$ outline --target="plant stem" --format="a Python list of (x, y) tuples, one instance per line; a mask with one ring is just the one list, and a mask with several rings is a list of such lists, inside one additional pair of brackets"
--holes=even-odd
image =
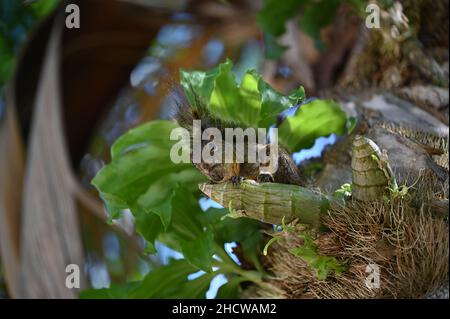
[(248, 280), (258, 284), (262, 283), (262, 275), (260, 272), (256, 271), (243, 270), (227, 253), (222, 247), (216, 244), (216, 254), (220, 257), (221, 261), (215, 261), (213, 266), (219, 267), (221, 273), (225, 274), (230, 273), (239, 275)]
[(236, 186), (231, 183), (224, 183), (216, 184), (204, 183), (199, 185), (200, 190), (206, 195), (223, 206), (229, 207), (233, 217), (247, 217), (259, 220), (263, 222), (274, 224), (280, 224), (284, 216), (288, 222), (297, 218), (302, 223), (313, 225), (319, 225), (321, 214), (327, 211), (330, 205), (333, 200), (325, 195), (312, 191), (306, 188), (294, 185), (271, 183), (262, 183), (260, 184), (250, 180), (245, 180)]

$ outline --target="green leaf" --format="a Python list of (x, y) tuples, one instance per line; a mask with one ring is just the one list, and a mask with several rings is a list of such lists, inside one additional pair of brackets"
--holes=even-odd
[(301, 0), (286, 0), (281, 4), (276, 0), (266, 0), (263, 9), (257, 13), (257, 22), (263, 31), (264, 33), (265, 55), (267, 59), (278, 60), (288, 48), (287, 46), (280, 45), (277, 38), (286, 32), (285, 26), (287, 21), (294, 17), (298, 13), (298, 9), (301, 4)]
[(185, 260), (172, 260), (168, 265), (162, 266), (153, 270), (141, 281), (122, 284), (112, 284), (110, 288), (100, 289), (89, 289), (81, 292), (80, 297), (84, 299), (99, 298), (105, 299), (106, 298), (114, 299), (119, 298), (132, 298), (139, 299), (162, 298), (202, 298), (205, 294), (214, 275), (215, 274), (206, 274), (189, 282), (188, 275), (198, 271)]
[[(190, 164), (175, 164), (170, 159), (170, 150), (175, 141), (170, 141), (170, 131), (178, 126), (174, 123), (167, 121), (154, 121), (142, 125), (126, 133), (115, 142), (111, 149), (112, 161), (100, 170), (92, 182), (99, 191), (111, 218), (118, 218), (123, 209), (129, 208), (136, 218), (136, 229), (148, 241), (148, 247), (153, 247), (155, 239), (166, 231), (171, 232), (177, 245), (187, 239), (193, 239), (201, 233), (200, 223), (191, 217), (202, 213), (193, 194), (198, 192), (198, 183), (206, 179)], [(179, 185), (184, 185), (181, 189)]]
[(152, 184), (150, 186), (145, 193), (140, 196), (137, 201), (138, 205), (142, 208), (148, 213), (153, 213), (159, 216), (163, 225), (165, 230), (167, 230), (171, 219), (172, 209), (172, 200), (174, 196), (175, 187), (176, 181), (173, 175), (168, 175), (168, 176), (160, 178)]
[[(198, 202), (189, 189), (178, 185), (174, 187), (171, 197), (170, 204), (171, 209), (169, 213), (171, 217), (170, 223), (165, 228), (161, 214), (153, 209), (149, 212), (144, 211), (140, 212), (136, 215), (136, 219), (137, 231), (152, 245), (157, 238), (161, 241), (173, 249), (181, 251), (183, 243), (190, 242), (202, 235), (202, 227), (200, 221), (200, 217), (204, 215), (199, 206)], [(186, 258), (190, 257), (189, 254)]]
[(127, 152), (136, 149), (148, 147), (153, 147), (156, 149), (166, 150), (171, 148), (175, 141), (170, 141), (170, 135), (171, 131), (179, 126), (175, 122), (160, 120), (154, 121), (148, 122), (130, 130), (117, 139), (114, 143), (111, 149), (111, 156), (113, 160), (122, 156), (126, 155)]
[(58, 4), (60, 0), (42, 0), (30, 2), (22, 1), (0, 0), (0, 94), (4, 85), (9, 80), (16, 62), (16, 58), (20, 49), (31, 29), (39, 20), (50, 13)]
[(315, 270), (317, 278), (320, 280), (325, 280), (331, 272), (333, 272), (339, 275), (346, 270), (345, 266), (337, 261), (335, 257), (329, 256), (322, 256), (318, 255), (316, 246), (312, 238), (307, 234), (302, 234), (301, 236), (304, 242), (302, 247), (293, 248), (289, 250), (293, 255), (300, 258), (306, 262), (311, 268)]
[(294, 91), (287, 97), (275, 90), (258, 75), (260, 77), (259, 79), (258, 88), (261, 93), (262, 101), (260, 116), (258, 123), (258, 127), (262, 127), (266, 128), (274, 124), (275, 124), (278, 115), (285, 110), (305, 100), (305, 95), (304, 88), (300, 87)]
[(316, 42), (319, 47), (324, 47), (320, 40), (320, 31), (334, 20), (340, 4), (344, 3), (348, 3), (354, 7), (357, 13), (363, 16), (366, 0), (285, 0), (281, 2), (276, 0), (265, 0), (263, 9), (258, 12), (257, 17), (257, 22), (264, 32), (264, 36), (266, 47), (266, 56), (271, 59), (278, 59), (281, 55), (284, 49), (277, 43), (276, 38), (282, 35), (286, 32), (285, 23), (301, 13), (299, 26), (304, 32), (312, 37)]
[[(219, 220), (221, 221), (209, 226), (213, 229), (216, 242), (223, 246), (224, 243), (236, 242), (241, 245), (246, 261), (253, 262), (255, 266), (259, 266), (259, 258), (262, 248), (262, 238), (261, 223), (255, 220), (247, 218), (232, 218), (226, 217)], [(229, 213), (227, 209), (222, 209), (224, 216)], [(210, 209), (204, 214), (208, 215), (211, 210), (217, 214), (217, 211)]]
[[(129, 150), (121, 154), (114, 152), (115, 146), (114, 144), (112, 153), (113, 157), (111, 163), (102, 168), (97, 174), (92, 183), (103, 195), (102, 197), (107, 200), (114, 198), (117, 202), (131, 206), (136, 202), (140, 195), (144, 193), (152, 183), (158, 178), (174, 171), (186, 168), (186, 166), (181, 165), (177, 166), (171, 162), (169, 157), (170, 147), (169, 140), (166, 147), (161, 147), (150, 143), (146, 145), (131, 149), (131, 144)], [(155, 122), (153, 122), (145, 125), (151, 125)], [(128, 137), (125, 133), (124, 138)], [(170, 138), (166, 136), (167, 140)]]
[[(98, 190), (108, 210), (113, 217), (117, 216), (117, 212), (125, 208), (130, 208), (131, 210), (140, 208), (148, 212), (153, 208), (157, 208), (161, 203), (162, 198), (161, 194), (169, 194), (174, 185), (180, 181), (189, 185), (191, 191), (197, 188), (197, 183), (205, 179), (190, 163), (182, 164), (174, 164), (170, 158), (170, 149), (176, 141), (170, 141), (170, 131), (178, 126), (170, 121), (154, 121), (142, 125), (126, 133), (112, 145), (112, 161), (98, 172), (92, 183)], [(164, 219), (166, 226), (170, 216), (165, 215)]]
[(247, 218), (231, 218), (226, 216), (230, 213), (228, 209), (209, 208), (201, 217), (202, 223), (204, 226), (209, 228), (213, 231), (215, 240), (222, 248), (225, 243), (236, 242), (241, 245), (246, 261), (251, 262), (259, 269), (259, 259), (263, 237), (261, 229), (261, 223), (255, 220)]
[(292, 91), (288, 97), (292, 105), (297, 105), (305, 100), (305, 96), (306, 98), (304, 87), (301, 86), (295, 90), (293, 92)]
[[(270, 85), (265, 82), (260, 75), (253, 70), (248, 70), (242, 78), (240, 85), (236, 84), (236, 79), (232, 71), (233, 66), (231, 61), (227, 60), (216, 68), (207, 72), (195, 71), (190, 72), (184, 71), (181, 72), (181, 80), (187, 96), (195, 99), (194, 93), (204, 101), (207, 109), (213, 116), (220, 119), (224, 122), (230, 122), (242, 127), (252, 127), (256, 128), (261, 127), (267, 128), (274, 124), (279, 113), (301, 102), (305, 99), (305, 95), (303, 87), (298, 88), (287, 97), (273, 89)], [(199, 103), (194, 103), (191, 105), (196, 105)]]
[(156, 249), (154, 241), (150, 242), (151, 241), (147, 241), (145, 242), (144, 253), (147, 254), (152, 255), (157, 253), (157, 249)]
[(172, 207), (172, 203), (173, 193), (171, 193), (171, 194), (167, 199), (167, 200), (162, 201), (159, 205), (152, 208), (152, 212), (159, 216), (163, 225), (165, 230), (167, 230), (169, 224), (171, 219)]
[(31, 5), (37, 17), (44, 17), (48, 15), (50, 13), (57, 7), (60, 2), (60, 0), (38, 0), (40, 1), (33, 2)]
[(162, 223), (161, 218), (155, 214), (146, 212), (143, 210), (137, 210), (135, 214), (136, 225), (136, 229), (138, 233), (142, 235), (150, 245), (150, 251), (155, 251), (154, 247), (154, 243), (158, 236), (164, 231), (164, 227)]
[(211, 207), (206, 210), (206, 212), (200, 216), (200, 220), (203, 226), (206, 227), (214, 229), (219, 225), (220, 225), (221, 221), (228, 213), (228, 209), (222, 208), (217, 208)]
[(226, 121), (243, 123), (246, 126), (256, 127), (258, 122), (259, 114), (261, 107), (261, 98), (258, 89), (258, 81), (250, 71), (244, 74), (240, 87), (237, 86), (235, 76), (231, 71), (232, 65), (228, 60), (227, 62), (219, 65), (219, 72), (214, 81), (214, 86), (209, 103), (209, 107), (212, 113), (218, 117)]
[(188, 282), (188, 275), (197, 271), (198, 270), (185, 260), (174, 260), (168, 265), (159, 267), (153, 270), (145, 277), (140, 286), (129, 293), (129, 298), (178, 298), (178, 293)]
[(14, 56), (7, 46), (6, 39), (4, 39), (1, 35), (0, 38), (0, 85), (6, 82), (9, 78), (12, 71), (15, 57)]
[[(199, 101), (196, 99), (200, 99), (200, 102), (207, 103), (209, 102), (214, 86), (214, 81), (219, 71), (219, 68), (215, 68), (205, 72), (203, 71), (192, 71), (180, 70), (180, 81), (183, 88), (190, 104), (197, 106)], [(229, 61), (226, 61), (225, 64), (230, 63)]]
[(267, 256), (268, 252), (268, 248), (274, 243), (279, 240), (283, 238), (280, 236), (275, 236), (273, 237), (268, 241), (264, 247), (263, 251), (263, 255), (266, 256)]
[[(187, 276), (196, 272), (195, 268), (184, 260), (173, 260), (169, 265), (158, 267), (151, 272), (141, 281), (122, 284), (112, 284), (111, 287), (102, 289), (89, 289), (85, 290), (80, 293), (80, 298), (85, 299), (113, 299), (134, 298), (145, 299), (156, 298), (199, 299), (204, 298), (213, 278), (218, 274), (214, 272), (206, 273), (190, 281)], [(217, 298), (234, 298), (238, 297), (238, 290), (240, 282), (247, 281), (244, 277), (234, 276), (229, 282), (219, 288)]]
[(320, 30), (324, 27), (330, 24), (335, 18), (336, 13), (338, 8), (342, 1), (343, 0), (320, 0), (322, 1), (317, 1), (306, 6), (303, 14), (300, 19), (300, 26), (303, 31), (316, 41), (320, 41)]
[(233, 105), (235, 108), (235, 112), (239, 114), (238, 119), (244, 123), (249, 123), (249, 126), (256, 126), (258, 122), (259, 114), (261, 107), (261, 97), (258, 89), (258, 85), (259, 79), (255, 76), (253, 71), (247, 71), (243, 76), (241, 84), (239, 88), (238, 94), (241, 104)]
[(178, 248), (181, 248), (182, 244), (185, 242), (191, 241), (199, 237), (203, 232), (203, 228), (200, 221), (200, 217), (203, 213), (199, 205), (197, 198), (185, 187), (180, 186), (176, 191), (172, 203), (172, 221), (168, 230), (170, 232), (176, 235), (178, 243)]
[(111, 284), (110, 288), (96, 289), (87, 289), (80, 292), (79, 298), (84, 299), (125, 299), (129, 297), (130, 292), (134, 290), (141, 285), (141, 282), (129, 282), (131, 283), (119, 284)]
[(214, 253), (214, 234), (210, 231), (206, 231), (196, 238), (190, 241), (187, 241), (182, 244), (182, 252), (186, 259), (193, 265), (206, 272), (212, 272), (212, 257)]
[(123, 210), (128, 208), (130, 206), (120, 198), (111, 194), (107, 193), (104, 193), (100, 192), (99, 194), (101, 198), (104, 203), (106, 209), (109, 214), (108, 223), (112, 223), (112, 220), (115, 219), (120, 218)]
[(228, 214), (228, 209), (209, 208), (204, 214), (203, 223), (214, 231), (216, 241), (221, 244), (232, 242), (234, 241), (239, 242), (251, 241), (250, 238), (254, 236), (258, 239), (262, 239), (262, 235), (259, 222), (253, 219), (247, 218), (240, 218), (236, 219), (227, 217), (222, 218)]
[(358, 123), (358, 121), (356, 117), (355, 117), (352, 116), (347, 119), (347, 134), (351, 134), (356, 127)]
[(317, 99), (300, 106), (294, 115), (286, 118), (279, 127), (278, 132), (279, 142), (291, 151), (296, 151), (311, 148), (318, 137), (324, 136), (328, 136), (333, 133), (339, 135), (344, 134), (346, 130), (346, 113), (342, 111), (338, 103), (331, 100), (321, 100)]
[(239, 290), (240, 284), (247, 280), (244, 278), (239, 276), (235, 276), (230, 279), (227, 283), (221, 286), (218, 290), (216, 297), (216, 299), (227, 299), (238, 298), (239, 296)]
[(184, 299), (182, 298), (189, 299), (200, 299), (205, 298), (207, 292), (210, 286), (212, 280), (216, 274), (214, 273), (206, 273), (197, 278), (196, 278), (185, 283), (182, 287), (177, 293), (177, 298)]
[(348, 183), (344, 183), (342, 186), (333, 193), (333, 196), (339, 199), (345, 200), (346, 199), (351, 197), (352, 193), (352, 184)]
[(263, 9), (257, 13), (257, 22), (263, 31), (277, 37), (285, 33), (286, 29), (285, 28), (286, 21), (294, 17), (298, 12), (298, 8), (304, 3), (308, 0), (285, 0), (281, 2), (277, 0), (266, 0)]

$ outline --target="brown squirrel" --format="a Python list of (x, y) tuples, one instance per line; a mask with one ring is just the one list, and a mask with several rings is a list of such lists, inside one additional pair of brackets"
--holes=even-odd
[[(214, 182), (218, 182), (231, 181), (234, 185), (238, 184), (245, 179), (250, 179), (259, 182), (271, 182), (288, 184), (301, 185), (301, 181), (297, 167), (287, 150), (278, 144), (278, 164), (276, 172), (272, 174), (260, 169), (260, 164), (256, 163), (226, 163), (223, 161), (220, 163), (207, 163), (203, 161), (194, 164), (200, 172)], [(176, 101), (177, 108), (175, 113), (174, 118), (181, 127), (191, 130), (193, 125), (194, 120), (201, 120), (201, 132), (208, 128), (216, 128), (220, 130), (223, 137), (225, 128), (236, 128), (240, 126), (232, 122), (228, 122), (213, 116), (206, 106), (196, 98), (195, 106), (190, 105), (185, 98), (178, 95)], [(202, 141), (202, 147), (206, 144), (212, 141)]]

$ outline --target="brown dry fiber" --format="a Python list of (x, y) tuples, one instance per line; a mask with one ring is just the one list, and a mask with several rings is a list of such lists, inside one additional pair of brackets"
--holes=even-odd
[[(295, 298), (412, 298), (423, 297), (434, 291), (448, 280), (449, 236), (448, 222), (443, 219), (432, 217), (431, 210), (427, 204), (429, 198), (426, 191), (427, 187), (423, 185), (422, 189), (411, 193), (408, 198), (401, 200), (394, 200), (388, 203), (383, 201), (368, 203), (355, 201), (349, 202), (344, 206), (333, 206), (323, 220), (329, 231), (321, 234), (315, 240), (320, 255), (333, 256), (348, 266), (348, 270), (340, 275), (333, 274), (323, 281), (318, 280), (305, 262), (290, 253), (289, 249), (303, 245), (301, 239), (295, 235), (291, 235), (271, 250), (269, 255), (270, 269), (277, 279), (270, 282), (274, 287), (273, 291), (283, 291), (278, 297)], [(380, 266), (380, 289), (371, 289), (366, 286), (365, 281), (368, 275), (366, 268), (370, 263)], [(422, 205), (416, 206), (417, 200), (410, 200), (418, 196), (422, 198)], [(259, 291), (254, 295), (259, 296), (267, 295), (268, 291)], [(425, 185), (423, 178), (418, 184)]]

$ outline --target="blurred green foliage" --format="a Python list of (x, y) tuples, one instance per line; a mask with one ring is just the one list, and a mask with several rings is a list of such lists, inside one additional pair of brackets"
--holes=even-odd
[[(80, 297), (83, 298), (135, 298), (170, 298), (181, 297), (183, 294), (188, 298), (193, 298), (194, 295), (205, 293), (209, 286), (209, 281), (207, 281), (208, 285), (203, 284), (202, 280), (198, 280), (194, 283), (187, 280), (189, 274), (193, 273), (197, 270), (185, 260), (173, 260), (169, 265), (157, 268), (149, 273), (144, 280), (120, 285), (111, 285), (111, 287), (106, 289), (91, 290), (87, 290), (81, 293)], [(188, 293), (184, 294), (183, 291), (188, 291)], [(211, 280), (210, 276), (205, 277)]]
[(354, 7), (358, 14), (363, 14), (367, 1), (363, 0), (286, 0), (282, 1), (274, 0), (264, 0), (264, 7), (257, 13), (257, 21), (265, 34), (264, 38), (266, 43), (266, 56), (271, 59), (276, 59), (280, 57), (286, 48), (282, 46), (277, 42), (277, 38), (283, 35), (286, 31), (285, 25), (287, 21), (301, 14), (299, 22), (299, 27), (314, 40), (319, 48), (324, 48), (320, 40), (320, 30), (334, 21), (339, 6), (345, 3), (349, 4)]
[(0, 0), (0, 88), (4, 86), (10, 77), (14, 66), (16, 56), (28, 33), (35, 23), (50, 13), (58, 4), (61, 0), (40, 0), (29, 3), (25, 1), (11, 0)]

